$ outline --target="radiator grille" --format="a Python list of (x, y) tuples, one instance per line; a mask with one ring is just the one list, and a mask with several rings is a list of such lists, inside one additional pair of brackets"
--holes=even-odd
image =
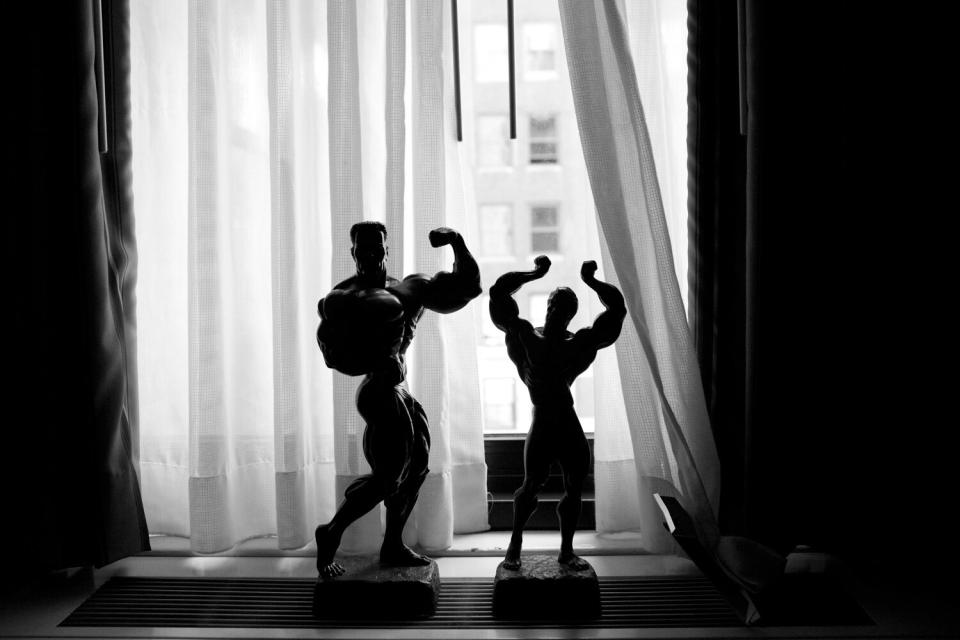
[(738, 625), (739, 621), (725, 601), (707, 580), (696, 578), (633, 579), (600, 579), (603, 615), (599, 620), (561, 622), (549, 620), (501, 621), (492, 617), (492, 580), (443, 580), (436, 615), (426, 620), (316, 620), (311, 615), (314, 579), (216, 579), (132, 578), (116, 577), (111, 579), (62, 622), (60, 626), (137, 627), (355, 628), (403, 627), (416, 628), (579, 627), (595, 628), (646, 627), (709, 627)]
[[(114, 577), (108, 581), (62, 622), (61, 626), (94, 627), (205, 627), (284, 628), (510, 628), (525, 627), (548, 628), (659, 628), (740, 626), (738, 618), (717, 590), (704, 577), (600, 578), (603, 615), (597, 620), (571, 621), (540, 620), (504, 621), (492, 617), (492, 579), (443, 579), (436, 615), (426, 620), (316, 620), (311, 615), (314, 579), (234, 579)], [(832, 616), (832, 620), (809, 620), (806, 624), (864, 624), (860, 617), (842, 619)], [(787, 624), (804, 624), (804, 620), (794, 620)], [(863, 612), (851, 601), (856, 611)]]

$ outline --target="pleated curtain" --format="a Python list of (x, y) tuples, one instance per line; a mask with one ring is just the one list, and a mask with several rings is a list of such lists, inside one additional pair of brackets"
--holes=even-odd
[[(622, 290), (630, 313), (615, 348), (602, 351), (595, 365), (597, 380), (619, 380), (619, 384), (597, 385), (595, 458), (597, 526), (600, 531), (640, 530), (646, 550), (663, 553), (675, 550), (652, 496), (654, 492), (677, 497), (693, 516), (708, 547), (717, 541), (716, 515), (720, 490), (719, 467), (694, 350), (674, 262), (686, 258), (674, 254), (664, 207), (664, 192), (676, 202), (675, 178), (657, 162), (664, 157), (663, 144), (657, 159), (641, 98), (641, 87), (647, 89), (643, 98), (659, 99), (649, 88), (657, 77), (639, 56), (651, 40), (650, 22), (636, 19), (657, 11), (657, 2), (638, 3), (628, 13), (625, 3), (612, 0), (593, 2), (560, 0), (561, 20), (577, 119), (600, 228), (603, 275)], [(654, 103), (654, 118), (664, 108)], [(627, 17), (636, 18), (630, 30)]]
[[(353, 400), (358, 381), (326, 369), (316, 344), (317, 302), (335, 283), (353, 274), (348, 229), (357, 221), (376, 218), (388, 225), (388, 273), (399, 278), (414, 270), (430, 274), (452, 267), (452, 251), (429, 248), (427, 231), (443, 224), (467, 233), (464, 194), (470, 192), (454, 137), (448, 2), (389, 0), (308, 2), (208, 0), (165, 2), (134, 0), (131, 11), (134, 182), (141, 256), (138, 315), (142, 422), (141, 465), (144, 502), (150, 532), (189, 537), (195, 552), (219, 552), (250, 538), (276, 535), (280, 549), (298, 549), (312, 541), (313, 527), (331, 517), (346, 485), (369, 469), (362, 455), (362, 424)], [(473, 316), (469, 309), (446, 317), (425, 313), (408, 356), (410, 389), (427, 410), (433, 442), (429, 475), (404, 535), (407, 542), (432, 550), (450, 546), (453, 534), (487, 529), (486, 486)], [(347, 530), (341, 549), (347, 552), (376, 551), (382, 538), (382, 512), (378, 507)]]

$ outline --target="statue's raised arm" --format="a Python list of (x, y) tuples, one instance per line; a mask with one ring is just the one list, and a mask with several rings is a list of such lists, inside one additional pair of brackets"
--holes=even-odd
[(449, 245), (454, 253), (454, 262), (452, 271), (442, 271), (429, 278), (421, 274), (415, 274), (404, 278), (403, 285), (412, 289), (426, 309), (445, 314), (460, 310), (471, 300), (479, 296), (482, 291), (479, 267), (475, 259), (468, 249), (460, 233), (450, 228), (441, 227), (429, 232), (430, 245), (436, 248)]
[(512, 296), (526, 283), (542, 278), (548, 271), (551, 265), (549, 258), (543, 254), (535, 258), (535, 268), (530, 271), (518, 271), (506, 273), (499, 277), (490, 290), (490, 314), (494, 325), (502, 331), (509, 332), (517, 327), (518, 322), (523, 322), (519, 316), (519, 308)]
[(591, 327), (582, 329), (575, 334), (575, 341), (587, 347), (598, 350), (613, 344), (619, 336), (626, 314), (626, 309), (623, 295), (615, 286), (597, 279), (595, 275), (597, 268), (596, 261), (584, 261), (581, 270), (581, 278), (587, 285), (596, 292), (605, 310), (599, 314)]

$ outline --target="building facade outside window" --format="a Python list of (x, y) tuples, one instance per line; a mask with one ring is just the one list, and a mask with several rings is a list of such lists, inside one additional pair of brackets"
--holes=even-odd
[(478, 208), (480, 235), (480, 258), (511, 258), (515, 255), (514, 246), (513, 221), (513, 207), (509, 204), (482, 204)]
[[(477, 204), (475, 221), (476, 251), (485, 288), (489, 288), (504, 272), (532, 269), (534, 255), (549, 254), (554, 263), (547, 277), (527, 285), (514, 295), (522, 316), (538, 327), (544, 323), (547, 294), (559, 285), (575, 289), (582, 305), (570, 328), (572, 332), (592, 322), (596, 312), (594, 295), (579, 279), (581, 261), (600, 258), (592, 195), (581, 149), (563, 44), (558, 5), (554, 0), (527, 0), (515, 4), (517, 140), (509, 139), (507, 31), (503, 4), (484, 2), (463, 3), (461, 35), (462, 75), (464, 118), (473, 167), (473, 192)], [(529, 395), (506, 351), (503, 336), (489, 318), (489, 298), (477, 303), (477, 357), (484, 411), (484, 430), (490, 437), (501, 440), (520, 437), (528, 431), (533, 411)], [(593, 380), (588, 371), (580, 376), (572, 389), (584, 429), (591, 432)]]
[(505, 23), (482, 23), (474, 25), (474, 82), (481, 83), (507, 82), (509, 77), (508, 66), (507, 28)]
[(513, 145), (509, 137), (509, 117), (505, 114), (482, 114), (477, 117), (476, 121), (477, 143), (477, 155), (476, 164), (478, 168), (509, 168), (513, 166)]
[(558, 145), (557, 118), (555, 114), (531, 114), (529, 118), (529, 164), (558, 164)]
[(547, 253), (560, 253), (560, 222), (558, 209), (557, 205), (545, 205), (541, 204), (530, 206), (531, 220), (530, 249), (532, 254), (537, 255)]
[(516, 388), (514, 380), (508, 377), (498, 378), (491, 377), (483, 380), (484, 414), (489, 429), (499, 431), (514, 430), (516, 422)]
[(556, 25), (551, 23), (528, 23), (523, 25), (524, 67), (524, 79), (528, 81), (536, 81), (551, 80), (557, 78), (557, 53), (558, 37)]

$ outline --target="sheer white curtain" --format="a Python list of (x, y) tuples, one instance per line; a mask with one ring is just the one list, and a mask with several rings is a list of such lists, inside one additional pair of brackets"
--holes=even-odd
[[(346, 484), (369, 470), (361, 453), (362, 426), (352, 396), (358, 381), (327, 370), (315, 342), (316, 301), (351, 271), (348, 228), (361, 219), (381, 219), (388, 225), (391, 275), (450, 269), (453, 254), (428, 247), (426, 231), (443, 223), (466, 233), (463, 177), (454, 137), (447, 3), (390, 1), (134, 0), (131, 7), (134, 178), (139, 246), (138, 333), (142, 418), (142, 488), (150, 531), (189, 537), (196, 552), (219, 552), (251, 537), (277, 535), (280, 549), (300, 548), (312, 540), (313, 526), (331, 516)], [(404, 538), (432, 550), (450, 545), (453, 533), (487, 529), (486, 482), (472, 313), (425, 315), (409, 357), (411, 388), (427, 409), (433, 440), (430, 471)], [(376, 509), (346, 532), (343, 551), (375, 551), (382, 535), (381, 513)]]
[[(560, 0), (562, 28), (581, 140), (597, 211), (605, 278), (622, 288), (630, 314), (614, 350), (603, 351), (595, 364), (597, 380), (620, 380), (620, 384), (598, 384), (595, 454), (597, 525), (601, 532), (640, 528), (647, 550), (664, 553), (675, 549), (652, 499), (653, 491), (678, 497), (694, 517), (708, 546), (717, 541), (716, 516), (719, 493), (719, 464), (709, 422), (696, 357), (686, 320), (675, 262), (687, 259), (674, 253), (669, 236), (685, 232), (685, 224), (667, 221), (665, 203), (673, 209), (672, 221), (686, 220), (676, 210), (684, 205), (682, 179), (669, 159), (676, 149), (677, 133), (664, 120), (673, 106), (664, 90), (663, 60), (659, 55), (660, 21), (668, 7), (654, 0), (631, 1), (629, 12), (623, 2)], [(645, 115), (648, 101), (654, 126), (648, 127)]]

